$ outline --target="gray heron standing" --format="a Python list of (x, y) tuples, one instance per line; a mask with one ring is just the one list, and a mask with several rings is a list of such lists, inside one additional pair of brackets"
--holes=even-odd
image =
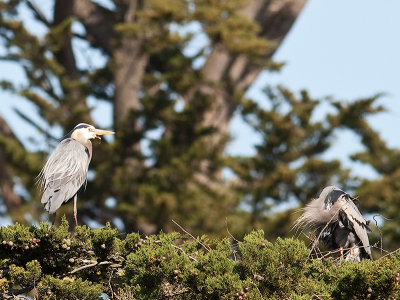
[(62, 204), (67, 202), (74, 197), (74, 219), (77, 226), (77, 194), (80, 188), (85, 184), (87, 177), (88, 167), (92, 157), (92, 144), (90, 140), (96, 138), (101, 140), (101, 135), (112, 134), (115, 132), (98, 129), (91, 125), (83, 123), (80, 123), (71, 131), (67, 135), (58, 145), (48, 159), (39, 176), (39, 180), (43, 188), (43, 194), (40, 202), (44, 204), (46, 210), (51, 214), (55, 212)]
[(338, 188), (334, 186), (327, 186), (321, 191), (319, 195), (308, 204), (304, 209), (303, 215), (298, 219), (295, 226), (308, 227), (313, 227), (316, 231), (316, 236), (315, 245), (321, 241), (329, 251), (339, 250), (341, 255), (345, 256), (346, 260), (357, 261), (364, 259), (372, 259), (371, 251), (367, 233), (371, 232), (369, 225), (369, 221), (366, 221), (358, 209), (358, 200)]

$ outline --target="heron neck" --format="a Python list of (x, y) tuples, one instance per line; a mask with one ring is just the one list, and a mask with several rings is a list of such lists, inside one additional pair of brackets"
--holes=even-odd
[(92, 144), (90, 140), (85, 138), (83, 135), (76, 131), (72, 133), (71, 138), (72, 138), (87, 148), (89, 156), (89, 161), (91, 160), (92, 154)]
[(87, 140), (81, 144), (83, 145), (87, 148), (89, 155), (89, 162), (90, 162), (92, 155), (92, 144), (90, 140)]

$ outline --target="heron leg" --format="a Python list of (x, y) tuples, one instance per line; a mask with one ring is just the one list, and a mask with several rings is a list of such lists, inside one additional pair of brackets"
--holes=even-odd
[(76, 225), (77, 226), (78, 226), (77, 217), (77, 195), (75, 195), (74, 198), (74, 217)]

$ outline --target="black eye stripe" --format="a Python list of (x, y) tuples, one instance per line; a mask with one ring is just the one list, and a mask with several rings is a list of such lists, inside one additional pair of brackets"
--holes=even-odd
[(83, 125), (79, 125), (74, 128), (74, 130), (80, 129), (83, 128), (90, 128), (90, 126), (85, 124), (81, 124)]

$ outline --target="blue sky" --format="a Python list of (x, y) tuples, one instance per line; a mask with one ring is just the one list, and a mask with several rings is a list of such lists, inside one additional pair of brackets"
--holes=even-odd
[[(400, 140), (396, 133), (400, 125), (400, 87), (399, 83), (400, 73), (400, 42), (398, 38), (400, 1), (396, 0), (375, 1), (371, 0), (310, 0), (274, 57), (278, 61), (286, 62), (286, 66), (278, 73), (263, 72), (249, 91), (247, 95), (262, 101), (266, 101), (260, 90), (267, 84), (282, 84), (295, 91), (306, 88), (313, 97), (333, 96), (339, 100), (350, 101), (361, 97), (372, 96), (380, 91), (388, 94), (380, 100), (388, 109), (386, 113), (370, 118), (373, 127), (379, 131), (390, 146), (400, 147)], [(16, 107), (29, 114), (35, 109), (29, 102), (5, 92), (0, 92), (1, 102), (0, 113), (9, 123), (17, 134), (25, 141), (34, 134), (32, 128), (16, 116), (11, 107)], [(347, 132), (340, 133), (333, 149), (327, 154), (327, 158), (341, 158), (347, 166), (354, 168), (354, 172), (372, 177), (374, 173), (364, 166), (350, 162), (347, 155), (362, 149), (356, 136)], [(236, 117), (231, 127), (235, 139), (229, 146), (226, 152), (234, 154), (250, 154), (254, 152), (253, 146), (259, 138)], [(0, 79), (23, 81), (23, 74), (21, 70), (9, 63), (0, 62)], [(112, 113), (106, 104), (100, 104), (95, 111), (95, 119), (100, 121), (100, 125), (106, 126), (110, 124)], [(39, 138), (37, 145), (43, 149), (45, 140)]]
[[(333, 96), (337, 100), (349, 101), (383, 92), (388, 94), (379, 101), (389, 110), (369, 119), (373, 128), (379, 131), (384, 139), (391, 147), (400, 147), (400, 139), (397, 133), (400, 126), (400, 57), (400, 39), (398, 33), (400, 22), (398, 15), (400, 8), (400, 1), (390, 0), (381, 1), (363, 0), (310, 0), (274, 57), (278, 61), (286, 62), (286, 66), (278, 73), (263, 72), (247, 94), (263, 102), (263, 96), (259, 89), (266, 84), (283, 84), (295, 92), (306, 88), (313, 97)], [(358, 163), (353, 163), (348, 159), (348, 155), (362, 149), (357, 136), (348, 132), (340, 132), (332, 150), (327, 153), (327, 158), (339, 158), (344, 161), (345, 165), (352, 168), (354, 173), (372, 178), (375, 174), (371, 169)], [(240, 138), (231, 144), (234, 153), (252, 151), (250, 145), (258, 138), (237, 119), (232, 125), (233, 134)]]

